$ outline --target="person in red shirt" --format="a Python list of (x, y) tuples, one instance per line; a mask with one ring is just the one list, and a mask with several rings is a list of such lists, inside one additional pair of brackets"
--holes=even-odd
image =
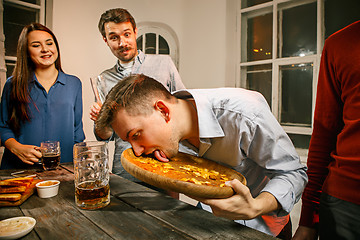
[(326, 40), (322, 54), (318, 83), (313, 132), (309, 147), (308, 162), (308, 173), (309, 180), (302, 197), (302, 210), (299, 226), (293, 238), (297, 240), (302, 239), (324, 239), (360, 239), (360, 114), (360, 20), (335, 33)]

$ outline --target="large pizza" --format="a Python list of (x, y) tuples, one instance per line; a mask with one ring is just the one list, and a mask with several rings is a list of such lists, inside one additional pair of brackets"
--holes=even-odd
[(209, 160), (180, 152), (168, 162), (161, 162), (151, 155), (136, 157), (131, 147), (122, 153), (121, 160), (123, 166), (125, 170), (135, 177), (149, 184), (166, 190), (178, 192), (191, 196), (205, 198), (226, 198), (232, 196), (234, 193), (232, 188), (225, 185), (225, 182), (230, 180), (237, 179), (244, 184), (246, 184), (246, 178), (238, 172), (232, 169)]

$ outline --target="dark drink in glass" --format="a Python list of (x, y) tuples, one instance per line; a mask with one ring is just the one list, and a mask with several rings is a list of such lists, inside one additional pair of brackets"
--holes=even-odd
[(54, 153), (49, 153), (51, 154), (47, 154), (43, 155), (42, 160), (42, 162), (44, 170), (54, 170), (59, 166), (60, 162), (60, 154)]
[(110, 203), (110, 191), (109, 184), (105, 185), (99, 181), (87, 181), (80, 183), (77, 187), (76, 185), (75, 194), (75, 200), (78, 206), (83, 209), (87, 209), (90, 210), (104, 207)]
[(109, 170), (109, 166), (108, 147), (106, 142), (88, 141), (88, 142), (75, 143), (73, 150), (74, 162), (74, 172), (75, 176), (74, 180), (75, 186), (75, 203), (80, 208), (89, 210), (102, 208), (106, 206), (110, 203)]
[(59, 166), (60, 162), (60, 154), (61, 156), (60, 147), (60, 142), (58, 141), (44, 141), (46, 142), (41, 142), (41, 147), (42, 158), (41, 160), (44, 170), (54, 170)]

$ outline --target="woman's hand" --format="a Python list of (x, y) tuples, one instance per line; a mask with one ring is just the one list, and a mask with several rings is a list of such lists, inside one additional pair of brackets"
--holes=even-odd
[(273, 211), (281, 207), (280, 205), (272, 194), (264, 192), (255, 198), (253, 198), (248, 187), (244, 185), (236, 179), (225, 183), (234, 189), (235, 193), (234, 195), (228, 198), (224, 199), (203, 199), (194, 197), (190, 197), (210, 206), (215, 216), (222, 217), (233, 220), (246, 220), (255, 218), (260, 215)]
[(7, 148), (14, 154), (23, 162), (27, 164), (34, 165), (32, 164), (37, 163), (42, 156), (41, 152), (39, 147), (32, 145), (25, 145), (20, 143), (13, 138), (9, 138), (5, 143), (5, 147)]

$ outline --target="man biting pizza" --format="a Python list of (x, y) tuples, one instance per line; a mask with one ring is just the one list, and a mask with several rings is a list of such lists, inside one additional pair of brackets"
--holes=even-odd
[(277, 237), (284, 239), (291, 239), (291, 223), (289, 219), (289, 214), (295, 204), (300, 198), (307, 181), (306, 166), (302, 165), (291, 141), (281, 126), (274, 117), (265, 99), (260, 93), (239, 88), (195, 89), (180, 90), (172, 94), (159, 82), (147, 76), (138, 74), (127, 77), (116, 85), (109, 93), (102, 107), (95, 128), (109, 128), (114, 130), (119, 137), (131, 144), (136, 156), (144, 154), (154, 154), (157, 159), (164, 162), (176, 155), (180, 150), (229, 166), (244, 175), (247, 181), (247, 187), (235, 179), (226, 183), (236, 191), (233, 196), (223, 199), (197, 199), (205, 210), (212, 211), (214, 215), (234, 220), (239, 223)]

